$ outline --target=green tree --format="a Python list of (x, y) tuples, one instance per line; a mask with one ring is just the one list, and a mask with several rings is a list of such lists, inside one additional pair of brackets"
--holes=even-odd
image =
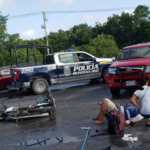
[(128, 13), (122, 12), (122, 14), (120, 16), (115, 14), (111, 17), (108, 17), (108, 19), (106, 23), (104, 24), (103, 29), (103, 33), (110, 35), (112, 35), (114, 38), (116, 42), (119, 47), (120, 48), (124, 47), (124, 46), (132, 44), (133, 34), (133, 17), (132, 15)]
[(135, 10), (133, 14), (134, 14), (134, 23), (133, 30), (134, 28), (133, 32), (134, 30), (134, 39), (133, 43), (138, 43), (149, 42), (150, 40), (150, 14), (149, 7), (148, 7), (144, 5), (139, 5)]
[[(70, 48), (74, 48), (76, 50), (82, 50), (91, 53), (96, 56), (101, 57), (106, 57), (113, 56), (118, 54), (118, 46), (120, 49), (128, 45), (146, 42), (150, 42), (150, 14), (149, 7), (142, 5), (138, 5), (132, 14), (122, 12), (121, 15), (115, 14), (107, 19), (107, 21), (103, 24), (96, 22), (94, 27), (88, 26), (88, 24), (86, 23), (73, 26), (72, 28), (66, 31), (61, 30), (61, 29), (57, 32), (51, 32), (48, 36), (49, 44), (53, 47), (53, 51), (56, 52)], [(33, 40), (21, 40), (18, 33), (11, 35), (6, 33), (6, 26), (7, 16), (3, 17), (0, 13), (0, 65), (5, 65), (9, 64), (9, 55), (8, 50), (10, 46), (14, 45), (31, 44), (46, 45), (46, 41), (45, 37)], [(21, 62), (26, 60), (26, 51), (22, 50), (23, 49), (18, 49), (18, 61)], [(36, 52), (38, 60), (41, 60), (42, 54), (47, 50), (37, 49)], [(30, 57), (31, 61), (34, 61), (34, 57)], [(30, 50), (30, 54), (33, 55), (33, 50)]]
[(69, 39), (69, 40), (72, 46), (73, 43), (74, 44), (77, 46), (80, 46), (84, 44), (88, 44), (89, 42), (92, 38), (92, 31), (91, 29), (93, 28), (89, 27), (85, 22), (85, 24), (81, 24), (77, 26), (76, 24), (73, 28), (70, 29), (71, 35)]
[(63, 31), (64, 30), (59, 30), (59, 31), (55, 33), (56, 32), (51, 32), (49, 36), (48, 35), (50, 45), (53, 47), (54, 52), (58, 52), (67, 48), (68, 47), (69, 47), (68, 35), (67, 32)]
[(4, 49), (4, 41), (5, 41), (7, 37), (6, 30), (6, 26), (7, 16), (2, 16), (0, 12), (0, 51), (3, 51)]
[(100, 34), (104, 32), (104, 28), (103, 24), (102, 24), (98, 22), (96, 22), (95, 25), (96, 26), (91, 29), (92, 31), (92, 39), (96, 38), (98, 34)]
[(150, 14), (149, 7), (148, 7), (144, 5), (138, 5), (140, 6), (136, 7), (135, 11), (133, 12), (135, 21), (140, 20), (138, 21), (145, 20), (149, 20), (150, 18)]
[(90, 44), (84, 45), (83, 46), (76, 48), (79, 50), (88, 52), (98, 57), (109, 57), (116, 56), (118, 54), (119, 50), (115, 41), (114, 42), (114, 38), (110, 35), (100, 34), (102, 35), (98, 35), (97, 38), (93, 39), (88, 43)]

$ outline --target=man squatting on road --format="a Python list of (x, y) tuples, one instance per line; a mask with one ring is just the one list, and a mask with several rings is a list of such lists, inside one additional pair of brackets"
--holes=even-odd
[[(138, 114), (135, 118), (131, 118), (131, 120), (125, 122), (126, 125), (130, 123), (131, 122), (135, 122), (139, 121), (144, 118), (145, 118), (149, 119), (147, 120), (147, 124), (146, 125), (150, 126), (150, 87), (148, 87), (148, 81), (144, 78), (140, 78), (138, 81), (139, 85), (143, 86), (141, 88), (141, 89), (135, 91), (132, 97), (131, 98), (131, 103), (135, 106), (137, 107), (140, 112), (140, 114)], [(99, 114), (95, 117), (94, 116), (93, 120), (97, 120), (92, 123), (95, 124), (99, 124), (103, 123), (103, 119), (107, 112), (110, 112), (111, 110), (118, 109), (117, 105), (116, 105), (110, 100), (106, 98), (104, 98), (100, 104), (100, 110)], [(136, 100), (139, 99), (141, 103), (141, 108), (136, 102)], [(121, 112), (124, 112), (123, 109), (120, 109)]]

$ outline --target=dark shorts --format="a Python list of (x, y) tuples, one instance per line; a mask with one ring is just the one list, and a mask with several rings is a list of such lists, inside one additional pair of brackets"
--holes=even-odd
[(147, 115), (140, 113), (144, 118), (150, 118), (150, 114), (148, 115)]

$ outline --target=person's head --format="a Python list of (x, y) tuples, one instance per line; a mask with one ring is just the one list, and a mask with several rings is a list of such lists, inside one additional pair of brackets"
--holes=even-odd
[(145, 78), (142, 78), (138, 79), (138, 81), (139, 85), (144, 86), (144, 85), (148, 85), (148, 82)]

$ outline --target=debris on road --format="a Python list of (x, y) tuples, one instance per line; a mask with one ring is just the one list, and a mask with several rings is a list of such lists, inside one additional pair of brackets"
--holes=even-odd
[(84, 141), (82, 145), (81, 150), (83, 150), (88, 136), (90, 131), (91, 127), (81, 127), (81, 129), (86, 129), (87, 131)]
[(133, 143), (137, 141), (138, 141), (138, 137), (131, 137), (131, 134), (124, 134), (123, 138), (122, 139), (122, 140), (129, 141)]
[(50, 90), (48, 90), (47, 97), (47, 98), (40, 97), (38, 98), (36, 103), (32, 104), (31, 104), (27, 106), (20, 107), (20, 103), (18, 106), (19, 107), (8, 107), (8, 108), (4, 105), (2, 103), (3, 107), (4, 108), (0, 108), (0, 119), (2, 120), (13, 119), (17, 121), (18, 122), (19, 118), (22, 122), (22, 119), (28, 118), (39, 117), (48, 116), (52, 115), (52, 114), (56, 107), (55, 103), (55, 99), (54, 99)]

